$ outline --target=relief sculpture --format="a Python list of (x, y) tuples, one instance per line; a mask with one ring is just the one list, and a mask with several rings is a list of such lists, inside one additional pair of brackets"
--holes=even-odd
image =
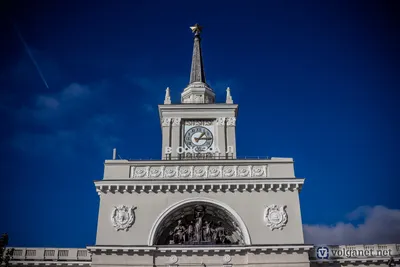
[(169, 244), (182, 245), (202, 245), (225, 244), (233, 244), (229, 238), (231, 234), (223, 225), (224, 224), (220, 221), (215, 222), (211, 220), (204, 220), (205, 214), (205, 206), (196, 206), (193, 211), (194, 213), (193, 220), (185, 221), (181, 219), (177, 221), (177, 225), (169, 233), (169, 238), (168, 240)]

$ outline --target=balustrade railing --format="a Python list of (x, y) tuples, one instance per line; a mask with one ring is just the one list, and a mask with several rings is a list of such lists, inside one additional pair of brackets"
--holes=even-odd
[(91, 261), (91, 255), (87, 249), (67, 248), (19, 248), (17, 247), (13, 248), (9, 247), (6, 249), (14, 249), (11, 260), (14, 261), (35, 260), (36, 261), (86, 261)]

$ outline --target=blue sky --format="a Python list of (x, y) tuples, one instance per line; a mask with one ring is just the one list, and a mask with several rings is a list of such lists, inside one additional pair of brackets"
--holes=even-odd
[[(102, 178), (103, 160), (111, 158), (113, 146), (123, 158), (159, 158), (161, 153), (161, 136), (157, 105), (162, 103), (167, 85), (171, 88), (172, 102), (178, 102), (180, 93), (188, 83), (193, 41), (189, 27), (198, 22), (204, 26), (202, 45), (207, 81), (216, 92), (218, 101), (223, 102), (226, 87), (230, 87), (234, 102), (239, 104), (239, 116), (237, 122), (237, 147), (239, 156), (294, 157), (296, 177), (307, 178), (301, 196), (302, 217), (308, 242), (358, 243), (363, 242), (400, 242), (400, 203), (398, 196), (399, 109), (398, 104), (399, 74), (399, 29), (395, 14), (398, 7), (388, 1), (162, 1), (42, 1), (2, 1), (7, 15), (1, 16), (0, 109), (2, 116), (0, 167), (2, 215), (0, 231), (10, 233), (10, 246), (83, 247), (95, 243), (99, 199), (92, 182)], [(48, 84), (47, 88), (12, 25), (11, 21), (15, 22)]]

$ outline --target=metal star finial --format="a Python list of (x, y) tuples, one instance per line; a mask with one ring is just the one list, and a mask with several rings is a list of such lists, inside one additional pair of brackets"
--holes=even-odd
[(193, 26), (191, 27), (190, 28), (195, 35), (199, 35), (201, 32), (203, 27), (201, 26), (197, 23)]

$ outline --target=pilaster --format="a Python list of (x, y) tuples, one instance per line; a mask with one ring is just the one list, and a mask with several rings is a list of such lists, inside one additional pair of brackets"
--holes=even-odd
[(221, 157), (222, 156), (225, 156), (226, 148), (226, 135), (225, 131), (226, 123), (226, 119), (225, 117), (221, 117), (216, 119), (216, 139), (217, 141), (216, 146), (219, 148)]
[(232, 153), (230, 150), (227, 154), (227, 156), (231, 156), (233, 151), (233, 157), (235, 160), (236, 158), (236, 118), (234, 117), (228, 117), (226, 121), (226, 130), (227, 146), (233, 148), (233, 149)]
[(171, 135), (172, 136), (171, 141), (171, 145), (172, 151), (171, 155), (173, 158), (177, 158), (179, 154), (177, 152), (178, 147), (179, 147), (182, 145), (180, 144), (181, 140), (181, 118), (172, 118)]
[(166, 153), (165, 148), (171, 146), (170, 142), (171, 124), (172, 118), (163, 118), (161, 123), (162, 123), (162, 158), (163, 160), (166, 155)]

